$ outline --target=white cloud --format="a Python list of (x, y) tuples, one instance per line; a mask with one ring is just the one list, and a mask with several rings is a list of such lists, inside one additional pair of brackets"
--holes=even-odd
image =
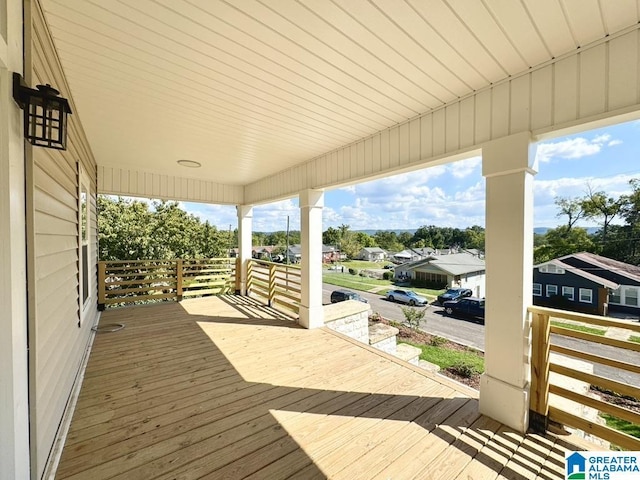
[(612, 140), (608, 142), (607, 145), (608, 146), (610, 147), (618, 145), (623, 143), (622, 140)]
[(551, 162), (554, 158), (575, 159), (597, 154), (606, 146), (615, 145), (622, 142), (618, 140), (611, 140), (611, 135), (607, 134), (603, 134), (595, 137), (590, 140), (583, 137), (572, 138), (553, 143), (542, 143), (537, 146), (537, 158), (541, 163)]
[(482, 162), (482, 158), (479, 156), (472, 158), (451, 163), (447, 165), (448, 170), (454, 177), (459, 178), (464, 178), (474, 173), (479, 172)]

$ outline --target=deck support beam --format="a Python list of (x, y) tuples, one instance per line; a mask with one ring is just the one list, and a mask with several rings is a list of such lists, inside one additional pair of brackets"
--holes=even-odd
[(253, 206), (249, 205), (237, 205), (238, 225), (238, 243), (239, 271), (235, 273), (240, 277), (240, 290), (238, 293), (243, 296), (247, 294), (248, 264), (252, 257), (252, 228)]
[(305, 190), (299, 193), (299, 202), (301, 218), (301, 303), (299, 313), (299, 323), (306, 328), (316, 328), (324, 325), (324, 310), (322, 302), (322, 213), (324, 202), (324, 191), (318, 190)]
[(486, 178), (486, 291), (485, 372), (481, 378), (480, 397), (480, 409), (482, 413), (521, 432), (527, 431), (529, 417), (531, 328), (527, 309), (532, 299), (533, 237), (533, 177), (538, 172), (530, 132), (523, 132), (488, 143), (483, 148), (483, 174)]

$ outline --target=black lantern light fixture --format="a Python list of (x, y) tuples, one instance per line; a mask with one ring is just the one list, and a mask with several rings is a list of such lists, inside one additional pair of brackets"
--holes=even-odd
[(37, 85), (36, 89), (32, 89), (25, 84), (21, 75), (13, 72), (13, 98), (24, 112), (24, 136), (32, 145), (62, 150), (66, 150), (67, 130), (67, 115), (72, 113), (68, 100), (59, 96), (59, 91), (49, 85)]

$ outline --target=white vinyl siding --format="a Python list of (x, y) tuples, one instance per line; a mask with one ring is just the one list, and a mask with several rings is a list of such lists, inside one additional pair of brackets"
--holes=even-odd
[(536, 296), (542, 296), (542, 285), (539, 283), (533, 283), (533, 295)]
[(588, 289), (580, 288), (579, 291), (579, 298), (580, 302), (587, 303), (592, 303), (593, 301), (593, 291), (592, 289)]
[(558, 294), (558, 289), (557, 285), (547, 285), (546, 288), (546, 295), (547, 297), (551, 297)]
[[(33, 199), (33, 239), (28, 242), (32, 244), (34, 279), (32, 284), (34, 299), (31, 313), (30, 352), (32, 430), (36, 464), (33, 478), (41, 478), (53, 445), (97, 315), (95, 281), (90, 283), (85, 321), (79, 329), (80, 314), (79, 253), (80, 248), (78, 162), (82, 162), (87, 175), (89, 192), (96, 193), (96, 166), (80, 125), (78, 115), (76, 111), (69, 118), (67, 151), (32, 147), (33, 169), (33, 185), (27, 186), (27, 195)], [(33, 2), (33, 85), (48, 83), (60, 90), (62, 96), (68, 97), (65, 81), (42, 17), (39, 4)], [(86, 238), (92, 257), (88, 259), (88, 274), (91, 279), (96, 277), (96, 203), (94, 194), (87, 197), (88, 229)]]
[(562, 288), (562, 296), (572, 301), (574, 300), (574, 287), (570, 287), (564, 286)]

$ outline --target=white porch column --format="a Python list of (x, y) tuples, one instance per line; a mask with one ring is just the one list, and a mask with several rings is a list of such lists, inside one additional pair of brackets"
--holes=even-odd
[(324, 311), (322, 303), (322, 210), (324, 202), (324, 192), (317, 190), (305, 190), (299, 194), (299, 204), (301, 212), (301, 240), (302, 244), (301, 261), (301, 302), (299, 314), (299, 323), (306, 328), (316, 328), (324, 325)]
[(238, 238), (239, 248), (238, 254), (240, 267), (240, 271), (235, 273), (240, 277), (240, 295), (247, 295), (247, 276), (248, 262), (252, 257), (252, 228), (253, 206), (245, 205), (237, 205), (238, 225)]
[(25, 193), (25, 151), (22, 127), (22, 112), (13, 100), (12, 91), (12, 72), (23, 73), (23, 1), (11, 0), (0, 3), (0, 18), (4, 24), (0, 26), (0, 49), (0, 367), (0, 479), (30, 479), (29, 410), (28, 385), (27, 316), (27, 290)]
[(528, 426), (530, 374), (530, 325), (526, 308), (532, 303), (533, 235), (533, 176), (538, 172), (529, 131), (494, 141), (482, 147), (483, 174), (486, 178), (486, 285), (485, 372), (481, 378), (480, 395), (480, 412), (524, 433)]

